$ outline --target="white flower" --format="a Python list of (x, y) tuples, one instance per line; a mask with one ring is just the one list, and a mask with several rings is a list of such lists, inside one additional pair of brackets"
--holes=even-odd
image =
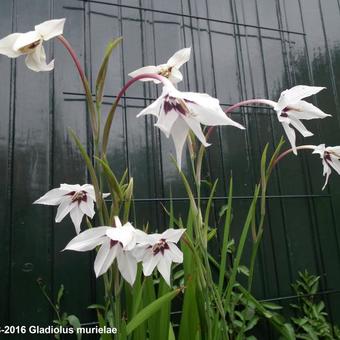
[(42, 43), (62, 34), (65, 21), (64, 17), (63, 19), (58, 19), (46, 21), (40, 24), (35, 26), (35, 30), (24, 33), (13, 33), (0, 40), (0, 53), (11, 58), (15, 58), (21, 55), (27, 55), (25, 60), (27, 67), (36, 72), (43, 71), (51, 71), (54, 67), (54, 59), (47, 65), (45, 51)]
[(96, 277), (98, 277), (106, 272), (110, 267), (115, 259), (117, 259), (118, 268), (123, 278), (132, 286), (136, 279), (137, 267), (137, 262), (132, 251), (136, 245), (136, 229), (129, 223), (127, 223), (122, 226), (118, 217), (115, 217), (115, 221), (116, 227), (112, 227), (102, 226), (89, 229), (81, 233), (69, 242), (64, 250), (87, 251), (91, 250), (98, 246), (100, 246), (94, 262), (94, 268)]
[[(95, 215), (94, 207), (94, 203), (96, 200), (94, 188), (91, 184), (85, 184), (81, 186), (79, 184), (73, 185), (65, 184), (61, 184), (59, 188), (56, 188), (49, 191), (43, 196), (36, 200), (33, 204), (55, 205), (59, 205), (55, 219), (58, 224), (69, 212), (77, 233), (80, 233), (80, 225), (84, 214), (91, 218)], [(103, 197), (106, 197), (110, 194), (104, 194)]]
[(182, 235), (185, 231), (185, 229), (169, 229), (161, 234), (155, 234), (145, 235), (144, 239), (141, 237), (138, 241), (139, 245), (135, 251), (135, 255), (138, 261), (142, 261), (143, 271), (144, 275), (147, 276), (151, 275), (153, 271), (156, 267), (167, 283), (170, 287), (170, 275), (172, 262), (179, 263), (183, 263), (183, 254), (176, 245)]
[(178, 166), (181, 168), (181, 161), (183, 148), (190, 128), (204, 146), (209, 146), (203, 133), (201, 128), (201, 124), (213, 126), (220, 125), (232, 125), (244, 130), (243, 126), (226, 116), (219, 104), (219, 100), (206, 94), (189, 92), (179, 92), (169, 81), (163, 88), (161, 96), (154, 102), (139, 113), (137, 117), (149, 114), (155, 115), (158, 119), (155, 125), (163, 131), (167, 137), (172, 136), (175, 146)]
[(326, 186), (328, 182), (328, 179), (331, 173), (331, 171), (332, 167), (340, 176), (340, 146), (330, 147), (325, 147), (325, 144), (321, 144), (317, 146), (316, 146), (313, 152), (313, 153), (318, 154), (319, 154), (321, 159), (322, 159), (323, 169), (323, 175), (327, 177), (326, 178), (325, 183), (322, 189), (323, 191)]
[(305, 137), (311, 136), (314, 134), (307, 130), (300, 120), (307, 120), (320, 118), (324, 118), (330, 115), (323, 112), (312, 104), (301, 99), (308, 97), (317, 93), (324, 89), (324, 87), (315, 87), (302, 85), (298, 85), (290, 89), (283, 91), (277, 103), (273, 102), (273, 107), (277, 114), (278, 120), (281, 122), (293, 150), (294, 154), (297, 154), (296, 145), (296, 137), (294, 128), (300, 132)]
[[(134, 77), (143, 74), (157, 74), (163, 76), (167, 78), (174, 84), (178, 83), (178, 82), (182, 81), (183, 77), (182, 73), (179, 70), (180, 67), (190, 59), (191, 48), (185, 48), (178, 51), (168, 60), (166, 64), (162, 64), (157, 66), (146, 66), (129, 73), (129, 76)], [(151, 79), (145, 78), (140, 81), (148, 81), (152, 80), (156, 83), (159, 83), (159, 81), (155, 79)]]

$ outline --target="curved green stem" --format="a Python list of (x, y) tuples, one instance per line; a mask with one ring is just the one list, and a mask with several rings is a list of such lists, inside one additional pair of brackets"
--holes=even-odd
[[(266, 190), (269, 179), (272, 172), (275, 167), (281, 160), (294, 151), (292, 148), (291, 148), (281, 153), (278, 157), (273, 159), (269, 165), (266, 176), (265, 181), (261, 183), (262, 188), (261, 197), (261, 215), (259, 225), (256, 232), (255, 229), (254, 238), (253, 249), (252, 249), (250, 262), (248, 282), (248, 288), (249, 292), (251, 291), (253, 280), (255, 264), (258, 251), (263, 235), (264, 229), (264, 223), (266, 211), (265, 207), (266, 199)], [(297, 150), (301, 150), (308, 149), (314, 150), (316, 146), (314, 145), (304, 145), (296, 147)]]

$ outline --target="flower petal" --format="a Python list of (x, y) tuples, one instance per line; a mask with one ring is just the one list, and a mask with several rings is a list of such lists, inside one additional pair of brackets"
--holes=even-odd
[(148, 236), (150, 236), (143, 231), (138, 229), (135, 229), (134, 234), (135, 232), (136, 243), (143, 244), (148, 244)]
[(211, 145), (211, 144), (207, 142), (203, 133), (202, 130), (200, 123), (190, 116), (189, 117), (185, 116), (181, 116), (185, 121), (196, 136), (205, 147), (207, 147)]
[(127, 281), (132, 287), (134, 283), (136, 278), (137, 270), (137, 262), (135, 258), (133, 256), (131, 252), (127, 251), (122, 251), (117, 257), (118, 268), (121, 274), (126, 281)]
[(78, 185), (80, 184), (75, 184), (71, 185), (69, 184), (64, 183), (60, 184), (60, 189), (65, 190), (70, 192), (74, 191), (77, 192), (82, 190), (82, 186)]
[(317, 93), (326, 88), (322, 87), (317, 87), (302, 85), (298, 85), (284, 91), (281, 94), (277, 104), (275, 108), (275, 110), (281, 111), (283, 109), (288, 106), (296, 103), (302, 99), (306, 97), (308, 97)]
[(36, 31), (42, 36), (45, 41), (63, 34), (64, 25), (66, 20), (67, 19), (64, 18), (60, 19), (55, 19), (46, 21), (40, 24), (35, 26), (35, 31)]
[(80, 208), (79, 205), (76, 205), (70, 212), (70, 216), (73, 223), (75, 227), (77, 235), (78, 234), (80, 233), (80, 227), (84, 214)]
[(13, 33), (0, 40), (0, 54), (6, 55), (6, 56), (11, 58), (15, 58), (23, 54), (19, 51), (14, 50), (14, 45), (16, 41), (22, 34), (23, 33)]
[(333, 153), (339, 156), (340, 159), (340, 146), (336, 146), (334, 147), (327, 147), (327, 151), (331, 153)]
[(120, 220), (118, 216), (114, 216), (114, 218), (115, 226), (119, 228), (122, 227), (121, 221)]
[(176, 243), (179, 241), (186, 229), (176, 229), (170, 228), (168, 229), (162, 233), (160, 238), (164, 238), (167, 242), (168, 241)]
[(297, 155), (296, 142), (296, 137), (294, 129), (290, 127), (288, 123), (284, 122), (282, 122), (282, 125), (284, 129), (288, 139), (291, 145), (294, 154)]
[(84, 251), (92, 250), (97, 246), (102, 244), (109, 239), (105, 236), (106, 232), (106, 230), (110, 227), (103, 226), (99, 227), (96, 227), (82, 232), (71, 240), (64, 249), (65, 250)]
[(176, 263), (182, 263), (183, 261), (183, 254), (181, 250), (173, 243), (172, 242), (168, 242), (169, 250), (171, 254), (172, 261)]
[(323, 162), (323, 175), (326, 176), (325, 182), (322, 188), (322, 190), (324, 190), (328, 183), (328, 180), (331, 173), (331, 169), (327, 163), (326, 163), (324, 159)]
[[(147, 66), (140, 68), (128, 74), (129, 76), (134, 78), (135, 77), (139, 75), (146, 74), (157, 74), (160, 72), (160, 68), (157, 66)], [(156, 84), (160, 83), (160, 81), (156, 79), (150, 78), (142, 78), (144, 79), (140, 79), (140, 81), (152, 81), (156, 83)]]
[(339, 158), (331, 154), (330, 155), (331, 160), (330, 164), (335, 171), (340, 175), (340, 162)]
[(123, 245), (123, 249), (128, 250), (133, 247), (136, 243), (135, 240), (134, 229), (131, 224), (128, 223), (121, 227), (111, 228), (107, 229), (106, 235), (112, 240), (121, 242)]
[(101, 247), (98, 252), (95, 261), (94, 265), (94, 269), (96, 274), (96, 277), (98, 277), (106, 272), (109, 268), (113, 262), (117, 255), (121, 250), (119, 245), (114, 246), (110, 248), (110, 242), (105, 242)]
[(56, 217), (55, 218), (55, 222), (59, 223), (60, 222), (61, 222), (64, 217), (76, 206), (77, 202), (72, 202), (71, 197), (66, 197), (61, 203), (58, 208), (57, 211)]
[(149, 114), (159, 117), (161, 108), (163, 103), (163, 99), (162, 96), (161, 96), (148, 106), (141, 111), (136, 117), (138, 118), (144, 115), (148, 115)]
[(169, 252), (165, 252), (158, 263), (157, 268), (159, 272), (163, 277), (167, 284), (170, 286), (170, 280), (171, 264), (171, 260), (165, 255)]
[(180, 117), (175, 121), (175, 122), (172, 127), (171, 131), (171, 135), (175, 146), (176, 154), (177, 165), (179, 169), (181, 169), (182, 159), (182, 153), (185, 142), (188, 134), (189, 128), (185, 121)]
[(30, 32), (22, 33), (20, 34), (14, 43), (13, 48), (14, 51), (19, 51), (19, 50), (32, 44), (40, 41), (41, 39), (41, 37), (39, 33), (35, 31), (28, 31)]
[(82, 212), (82, 213), (86, 215), (92, 219), (95, 214), (94, 206), (94, 202), (91, 197), (90, 198), (88, 195), (86, 203), (85, 201), (81, 201), (79, 205), (79, 207)]
[(321, 144), (317, 146), (316, 145), (313, 152), (311, 153), (316, 154), (320, 154), (322, 160), (324, 158), (325, 146), (325, 144)]
[(160, 113), (160, 115), (155, 125), (157, 127), (165, 134), (167, 138), (169, 138), (171, 130), (175, 122), (179, 117), (179, 114), (174, 110), (172, 109), (166, 113), (163, 108)]
[(191, 49), (191, 47), (187, 48), (184, 48), (176, 52), (167, 62), (167, 66), (170, 67), (174, 67), (179, 68), (190, 59)]
[(56, 188), (49, 191), (44, 195), (32, 203), (35, 204), (54, 205), (59, 205), (64, 198), (68, 191), (60, 189), (61, 188)]
[(188, 92), (184, 94), (186, 98), (193, 102), (186, 103), (194, 114), (195, 119), (196, 119), (201, 123), (205, 125), (211, 126), (222, 125), (232, 125), (241, 129), (245, 129), (242, 125), (234, 121), (227, 116), (221, 108), (217, 99), (205, 94), (197, 94)]
[(183, 76), (181, 72), (175, 67), (174, 66), (171, 71), (168, 79), (174, 84), (176, 84), (181, 81), (183, 80)]
[(307, 120), (320, 118), (322, 119), (332, 115), (325, 113), (321, 110), (312, 104), (302, 100), (301, 100), (299, 101), (293, 105), (289, 106), (289, 110), (288, 113), (289, 117), (293, 117), (297, 119), (303, 119)]
[(141, 245), (137, 244), (133, 250), (131, 251), (137, 262), (139, 262), (143, 260), (145, 258), (149, 258), (149, 257), (152, 253), (152, 252), (151, 248), (147, 245)]
[(290, 121), (291, 125), (292, 125), (305, 137), (313, 136), (313, 133), (306, 129), (306, 128), (300, 120), (293, 118), (291, 118)]
[(54, 67), (54, 60), (52, 60), (48, 65), (46, 62), (46, 54), (44, 48), (41, 43), (40, 45), (36, 47), (32, 53), (28, 54), (25, 60), (25, 62), (28, 68), (36, 72), (45, 71), (51, 71)]
[(143, 272), (145, 276), (150, 276), (157, 265), (160, 259), (160, 256), (162, 255), (158, 255), (154, 256), (152, 252), (146, 254), (148, 255), (144, 257), (142, 265), (143, 267)]

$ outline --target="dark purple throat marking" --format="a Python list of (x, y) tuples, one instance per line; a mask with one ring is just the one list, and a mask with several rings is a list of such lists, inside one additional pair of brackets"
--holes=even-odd
[(87, 192), (83, 190), (78, 192), (74, 191), (69, 192), (67, 195), (72, 196), (72, 202), (76, 202), (77, 201), (79, 205), (83, 200), (83, 202), (87, 202)]
[(283, 109), (282, 110), (280, 116), (283, 117), (288, 117), (288, 114), (287, 113), (290, 109), (288, 106)]
[(162, 239), (152, 247), (153, 254), (154, 256), (161, 252), (163, 256), (164, 255), (164, 251), (169, 249), (169, 245), (167, 243), (165, 239)]
[(183, 115), (187, 115), (190, 111), (186, 104), (189, 103), (196, 103), (194, 102), (183, 98), (178, 98), (171, 96), (167, 95), (164, 99), (164, 110), (166, 114), (172, 110), (174, 110), (179, 113)]
[(110, 248), (114, 247), (115, 245), (120, 244), (123, 248), (123, 245), (120, 241), (114, 240), (110, 240)]

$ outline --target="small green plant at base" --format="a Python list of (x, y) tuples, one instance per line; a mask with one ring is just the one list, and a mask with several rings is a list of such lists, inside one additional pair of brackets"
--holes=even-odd
[[(81, 327), (80, 321), (78, 317), (72, 314), (69, 314), (63, 311), (62, 312), (61, 303), (64, 293), (64, 286), (65, 285), (61, 284), (54, 302), (47, 292), (47, 288), (42, 279), (38, 279), (37, 282), (42, 293), (52, 308), (57, 318), (52, 321), (58, 326), (65, 327), (72, 327), (76, 334), (77, 340), (81, 340), (82, 336), (81, 334), (78, 334), (76, 330)], [(55, 339), (60, 340), (61, 338), (60, 334), (54, 334)]]
[(292, 317), (291, 319), (296, 330), (296, 335), (297, 339), (306, 339), (310, 340), (323, 339), (327, 340), (336, 339), (340, 339), (340, 329), (336, 326), (332, 326), (328, 319), (328, 315), (325, 309), (325, 303), (317, 297), (320, 277), (310, 274), (306, 270), (303, 272), (299, 272), (299, 278), (292, 286), (298, 298), (298, 303), (290, 305), (297, 312), (297, 317)]

